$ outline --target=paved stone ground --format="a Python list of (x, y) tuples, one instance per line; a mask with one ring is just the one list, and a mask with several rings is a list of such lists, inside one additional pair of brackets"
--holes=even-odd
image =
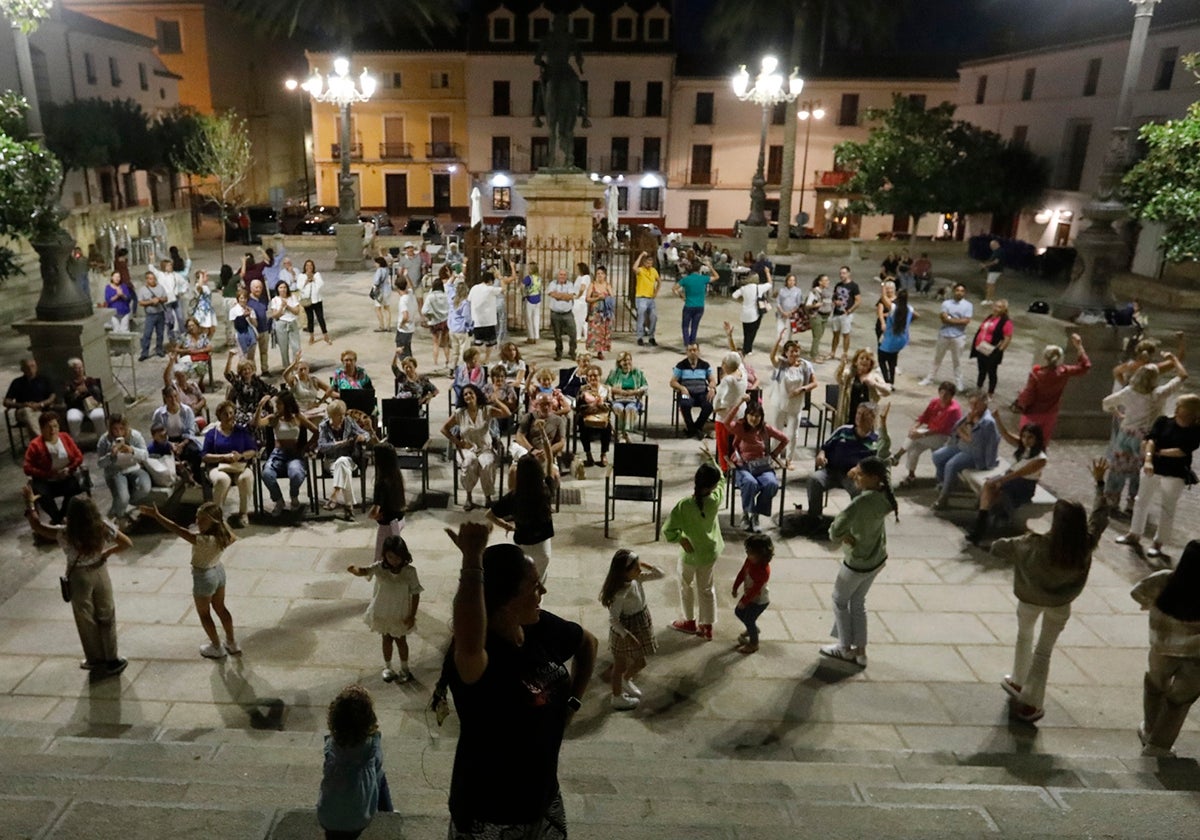
[[(1178, 820), (1195, 822), (1194, 794), (1180, 794), (1129, 810), (1111, 789), (1196, 790), (1190, 763), (1140, 760), (1136, 735), (1148, 628), (1127, 591), (1148, 569), (1107, 536), (1054, 655), (1044, 719), (1037, 729), (1009, 723), (999, 678), (1009, 670), (1016, 627), (1010, 570), (984, 552), (964, 546), (961, 527), (930, 512), (932, 466), (924, 459), (919, 489), (901, 497), (900, 523), (889, 523), (890, 562), (870, 593), (871, 666), (861, 674), (823, 664), (816, 652), (832, 625), (829, 595), (839, 556), (827, 542), (779, 540), (760, 653), (741, 657), (728, 589), (742, 558), (737, 531), (717, 567), (719, 615), (714, 642), (682, 637), (665, 627), (677, 614), (676, 547), (654, 540), (648, 505), (622, 504), (613, 539), (603, 538), (603, 473), (594, 467), (558, 516), (545, 607), (582, 623), (604, 640), (606, 614), (595, 600), (612, 550), (629, 545), (668, 575), (646, 587), (662, 648), (645, 673), (646, 700), (635, 714), (612, 713), (597, 679), (564, 749), (564, 785), (584, 836), (784, 836), (779, 826), (818, 826), (828, 836), (853, 837), (886, 824), (904, 836), (1190, 836)], [(119, 679), (92, 684), (77, 666), (80, 648), (69, 611), (58, 597), (59, 551), (35, 546), (19, 518), (20, 471), (6, 461), (0, 468), (0, 599), (0, 738), (19, 762), (0, 779), (0, 837), (163, 836), (155, 808), (176, 802), (165, 825), (184, 837), (206, 825), (214, 837), (309, 837), (311, 816), (262, 817), (260, 805), (304, 810), (313, 801), (326, 703), (343, 684), (360, 679), (373, 690), (381, 719), (389, 774), (410, 784), (403, 836), (444, 836), (444, 803), (455, 723), (439, 731), (424, 712), (446, 642), (457, 564), (444, 530), (465, 518), (460, 509), (423, 510), (410, 515), (405, 533), (425, 589), (412, 649), (415, 684), (382, 684), (378, 641), (361, 622), (371, 585), (345, 573), (347, 564), (369, 562), (374, 523), (309, 522), (292, 528), (250, 526), (227, 553), (228, 599), (246, 654), (217, 664), (196, 655), (204, 639), (191, 604), (187, 545), (143, 528), (131, 550), (110, 562), (127, 671)], [(667, 507), (688, 492), (699, 445), (670, 435), (666, 381), (679, 355), (678, 301), (663, 291), (657, 350), (633, 348), (655, 391), (650, 436), (662, 446)], [(341, 349), (352, 346), (375, 379), (387, 382), (391, 337), (374, 333), (366, 274), (329, 276), (328, 318), (336, 343), (303, 348), (320, 376), (331, 372)], [(929, 364), (934, 334), (927, 319), (904, 354), (890, 424), (897, 439), (931, 394), (915, 384)], [(1086, 466), (1104, 444), (1057, 442), (1047, 483), (1055, 493), (1087, 501), (1091, 491)], [(1016, 395), (1035, 347), (1017, 315), (1017, 347), (1001, 370), (1001, 396)], [(722, 318), (737, 322), (738, 303), (719, 299), (708, 306), (701, 337), (715, 348)], [(1049, 290), (1016, 278), (1007, 290), (1015, 313)], [(1196, 535), (1196, 493), (1181, 502), (1178, 543)], [(1200, 753), (1200, 722), (1190, 720), (1177, 745), (1180, 755)], [(144, 393), (153, 393), (161, 370), (155, 360), (138, 366)], [(950, 277), (979, 278), (974, 264), (962, 259), (938, 268)], [(1179, 315), (1154, 313), (1159, 330), (1196, 327)], [(432, 489), (449, 491), (450, 468), (435, 458)], [(789, 475), (788, 504), (802, 498), (804, 466)], [(0, 352), (14, 376), (20, 345), (6, 336)], [(870, 344), (869, 319), (856, 323), (856, 346)], [(552, 343), (545, 338), (530, 357), (548, 362)], [(148, 400), (130, 410), (142, 425), (154, 405)], [(837, 267), (802, 262), (804, 277)], [(446, 403), (438, 397), (430, 425), (440, 426)], [(134, 803), (108, 812), (96, 800)], [(864, 261), (855, 274), (869, 279), (876, 267)], [(429, 342), (421, 336), (417, 355), (429, 359)], [(40, 780), (58, 773), (48, 795)], [(287, 771), (263, 773), (264, 761)], [(847, 500), (834, 492), (832, 511)], [(92, 772), (106, 780), (89, 789)]]

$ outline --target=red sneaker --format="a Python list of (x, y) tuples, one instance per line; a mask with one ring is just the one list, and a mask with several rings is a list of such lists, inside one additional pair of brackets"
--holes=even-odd
[(697, 634), (706, 640), (712, 640), (712, 625), (706, 624), (700, 624), (696, 630)]
[(680, 619), (671, 623), (671, 628), (680, 632), (691, 634), (697, 634), (697, 626), (694, 620), (688, 620)]

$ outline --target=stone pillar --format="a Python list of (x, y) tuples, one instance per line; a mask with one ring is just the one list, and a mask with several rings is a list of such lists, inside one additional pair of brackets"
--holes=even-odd
[(527, 236), (530, 241), (539, 240), (544, 243), (553, 238), (561, 242), (578, 243), (581, 248), (577, 254), (562, 253), (563, 266), (541, 266), (543, 277), (552, 278), (551, 269), (566, 268), (573, 279), (575, 262), (591, 262), (590, 247), (582, 247), (591, 244), (596, 203), (604, 197), (604, 184), (593, 182), (585, 173), (574, 171), (548, 171), (543, 170), (518, 187), (526, 202)]
[(363, 243), (364, 233), (364, 226), (358, 222), (351, 224), (335, 223), (336, 256), (334, 268), (338, 271), (349, 272), (360, 271), (364, 269)]
[(82, 359), (88, 376), (99, 379), (111, 412), (124, 410), (123, 393), (113, 379), (104, 326), (108, 313), (97, 313), (86, 318), (67, 321), (48, 321), (30, 319), (14, 323), (12, 328), (29, 339), (29, 353), (38, 363), (39, 372), (51, 381), (57, 395), (61, 393), (68, 371), (67, 360), (76, 356)]

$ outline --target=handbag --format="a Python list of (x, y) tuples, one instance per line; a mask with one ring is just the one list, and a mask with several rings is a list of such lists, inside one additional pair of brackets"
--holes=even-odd
[(582, 417), (584, 425), (590, 428), (604, 428), (608, 426), (608, 411), (586, 414)]
[(761, 457), (749, 460), (743, 464), (743, 468), (747, 470), (752, 476), (757, 477), (773, 469), (770, 457)]
[(70, 603), (72, 594), (71, 589), (70, 574), (75, 564), (69, 562), (66, 574), (59, 576), (61, 598), (62, 596), (63, 602)]
[(89, 395), (84, 397), (83, 402), (85, 410), (89, 413), (101, 407), (101, 402), (93, 396)]
[(369, 292), (369, 298), (373, 301), (379, 302), (380, 296), (381, 287), (378, 285), (373, 285)]
[(805, 332), (811, 330), (811, 320), (810, 315), (806, 307), (802, 305), (791, 315), (791, 330), (794, 332)]

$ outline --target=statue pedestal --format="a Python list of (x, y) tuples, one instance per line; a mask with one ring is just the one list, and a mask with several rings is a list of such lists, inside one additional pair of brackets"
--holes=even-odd
[(743, 224), (741, 228), (741, 244), (742, 250), (747, 250), (753, 253), (757, 260), (758, 254), (767, 252), (769, 237), (769, 226), (765, 225), (760, 226)]
[(45, 321), (34, 318), (14, 323), (12, 328), (29, 339), (31, 356), (37, 361), (39, 373), (47, 377), (53, 385), (56, 393), (61, 393), (68, 371), (67, 360), (76, 357), (83, 359), (87, 375), (100, 380), (105, 398), (111, 411), (124, 410), (120, 391), (114, 382), (104, 326), (109, 315), (106, 311), (83, 318), (67, 321)]
[(347, 272), (364, 270), (363, 244), (364, 230), (362, 223), (335, 224), (336, 245), (335, 270)]
[(1115, 327), (1104, 324), (1078, 325), (1049, 316), (1028, 314), (1021, 317), (1037, 321), (1034, 331), (1041, 341), (1035, 349), (1032, 364), (1041, 364), (1044, 347), (1050, 343), (1064, 347), (1064, 363), (1075, 363), (1076, 357), (1068, 339), (1073, 332), (1079, 334), (1092, 365), (1087, 375), (1070, 378), (1063, 394), (1054, 439), (1108, 440), (1112, 430), (1112, 415), (1101, 409), (1101, 400), (1112, 392), (1111, 369), (1123, 360), (1125, 344), (1135, 332), (1134, 327)]
[(604, 185), (593, 181), (581, 171), (548, 171), (544, 169), (519, 187), (519, 191), (526, 201), (527, 234), (530, 240), (537, 239), (545, 245), (552, 239), (559, 241), (565, 251), (578, 251), (577, 255), (563, 254), (564, 265), (540, 266), (542, 277), (551, 278), (553, 269), (566, 268), (570, 277), (575, 277), (575, 262), (590, 262), (590, 247), (592, 239), (594, 211), (604, 195)]

